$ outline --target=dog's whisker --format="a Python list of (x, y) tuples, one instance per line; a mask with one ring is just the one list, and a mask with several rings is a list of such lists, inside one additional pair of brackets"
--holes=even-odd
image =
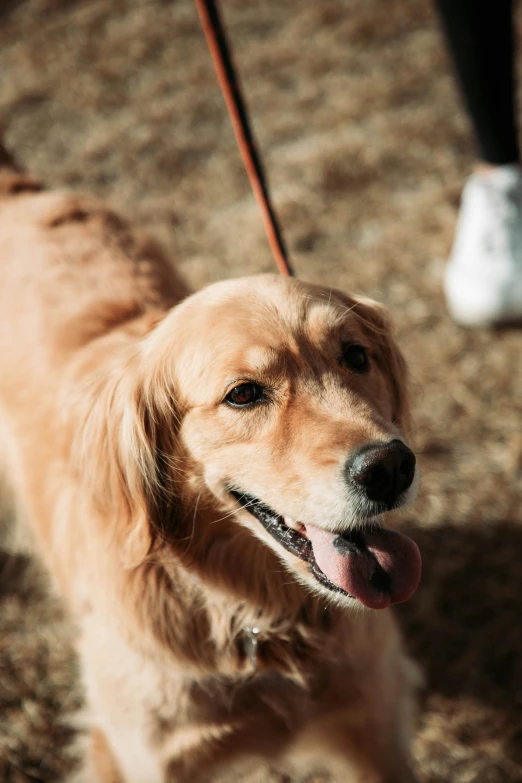
[(416, 426), (404, 433), (405, 437), (408, 437), (419, 429), (422, 425), (420, 424)]
[(230, 517), (235, 515), (243, 509), (247, 509), (251, 506), (255, 505), (255, 501), (250, 501), (238, 508), (233, 509), (228, 512), (221, 517), (215, 520), (212, 520), (212, 524), (216, 524), (222, 522)]
[(185, 555), (188, 550), (191, 544), (193, 539), (196, 526), (196, 517), (199, 504), (202, 492), (200, 492), (197, 496), (192, 517), (192, 527), (185, 552)]

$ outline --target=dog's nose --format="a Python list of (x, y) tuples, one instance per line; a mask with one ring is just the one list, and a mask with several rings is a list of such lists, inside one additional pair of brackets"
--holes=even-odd
[(377, 443), (366, 445), (355, 454), (347, 464), (347, 473), (349, 481), (363, 491), (369, 500), (386, 503), (387, 508), (392, 508), (398, 498), (412, 483), (415, 473), (416, 458), (412, 451), (400, 440), (395, 439), (387, 443)]

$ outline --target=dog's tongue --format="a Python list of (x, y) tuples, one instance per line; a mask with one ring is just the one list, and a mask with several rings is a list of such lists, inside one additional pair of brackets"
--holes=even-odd
[(419, 584), (421, 572), (421, 557), (417, 545), (405, 535), (380, 527), (357, 533), (349, 537), (340, 536), (307, 524), (306, 530), (313, 549), (316, 563), (325, 576), (334, 584), (361, 602), (364, 606), (374, 609), (384, 609), (392, 604), (405, 601), (411, 597)]

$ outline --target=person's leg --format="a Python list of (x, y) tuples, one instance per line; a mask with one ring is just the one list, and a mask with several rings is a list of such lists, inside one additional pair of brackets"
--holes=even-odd
[(477, 140), (480, 160), (493, 166), (518, 162), (520, 157), (516, 126), (514, 56), (514, 41), (512, 15), (512, 0), (437, 0), (437, 5), (451, 56)]
[(478, 147), (477, 165), (464, 190), (454, 246), (445, 275), (445, 292), (450, 313), (456, 321), (469, 326), (481, 326), (497, 322), (522, 318), (522, 173), (516, 121), (512, 0), (437, 0), (438, 9)]

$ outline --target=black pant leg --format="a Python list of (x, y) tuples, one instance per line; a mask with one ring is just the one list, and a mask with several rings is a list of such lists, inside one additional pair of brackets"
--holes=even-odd
[(443, 27), (478, 144), (480, 158), (486, 162), (499, 165), (519, 161), (520, 155), (517, 135), (514, 64), (513, 0), (436, 0)]

